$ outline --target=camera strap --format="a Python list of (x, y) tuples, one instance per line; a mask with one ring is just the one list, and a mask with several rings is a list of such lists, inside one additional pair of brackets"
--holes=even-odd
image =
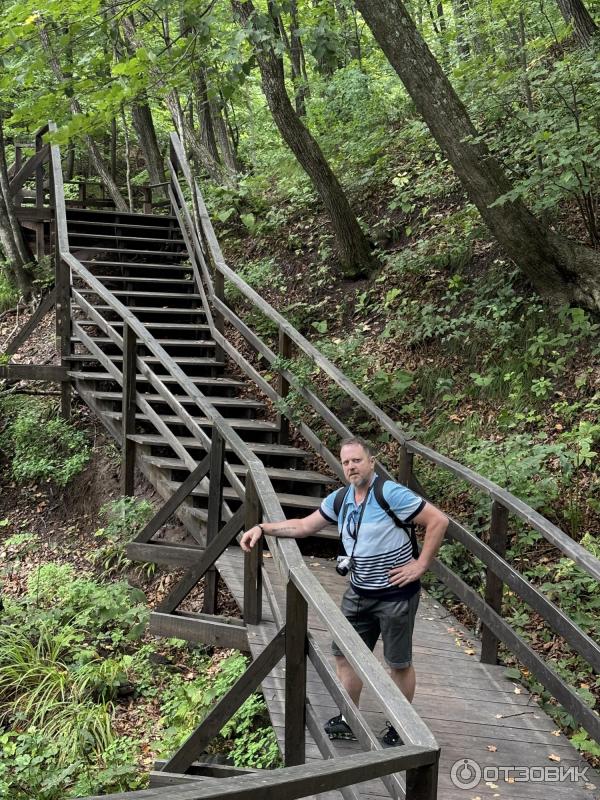
[[(364, 499), (361, 504), (355, 532), (354, 541), (350, 558), (354, 558), (354, 552), (357, 544), (359, 532), (367, 502), (371, 492), (372, 485), (370, 485)], [(343, 543), (343, 537), (344, 527), (348, 510), (348, 504), (344, 503), (342, 518), (340, 529), (340, 544), (339, 549), (341, 555), (347, 555)], [(352, 491), (352, 487), (351, 485), (347, 491)], [(346, 497), (348, 493), (346, 492)]]

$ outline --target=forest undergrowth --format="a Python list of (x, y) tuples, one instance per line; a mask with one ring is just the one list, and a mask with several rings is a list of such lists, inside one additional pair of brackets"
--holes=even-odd
[[(23, 395), (14, 386), (0, 394), (0, 581), (2, 606), (0, 621), (0, 796), (17, 800), (47, 800), (143, 788), (156, 759), (172, 753), (245, 669), (248, 657), (238, 651), (194, 646), (175, 639), (159, 640), (145, 633), (149, 612), (170, 590), (177, 576), (156, 570), (153, 564), (135, 565), (126, 558), (125, 545), (153, 514), (161, 499), (143, 482), (137, 485), (134, 499), (119, 496), (119, 454), (87, 409), (76, 404), (73, 422), (67, 424), (58, 416), (56, 400), (43, 394), (43, 386), (32, 384)], [(208, 748), (209, 755), (240, 766), (270, 767), (279, 764), (279, 752), (262, 697), (258, 692), (235, 714)], [(219, 587), (219, 612), (237, 615), (237, 606), (223, 585)], [(202, 605), (202, 583), (189, 597), (195, 608)], [(169, 536), (183, 538), (183, 529), (171, 523)], [(28, 347), (35, 352), (35, 339)]]

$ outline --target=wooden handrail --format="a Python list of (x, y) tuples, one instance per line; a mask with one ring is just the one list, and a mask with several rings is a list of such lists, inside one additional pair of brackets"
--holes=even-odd
[[(281, 521), (285, 518), (279, 501), (263, 464), (219, 412), (131, 311), (125, 306), (69, 252), (64, 198), (59, 197), (63, 188), (59, 148), (53, 144), (51, 152), (56, 211), (57, 237), (60, 260), (69, 267), (70, 274), (78, 277), (102, 299), (134, 333), (137, 340), (159, 359), (167, 374), (175, 379), (179, 387), (192, 399), (248, 470), (248, 477), (255, 487), (264, 518), (272, 522)], [(323, 621), (340, 643), (341, 649), (351, 658), (360, 657), (366, 686), (378, 694), (380, 686), (386, 686), (386, 691), (382, 698), (391, 721), (403, 735), (406, 744), (422, 744), (437, 751), (437, 744), (431, 733), (330, 598), (327, 617)], [(294, 574), (299, 590), (311, 596), (319, 593), (294, 541), (276, 541), (273, 551), (284, 574)], [(87, 348), (91, 347), (117, 382), (122, 383), (122, 374), (96, 347), (79, 325), (78, 334)], [(185, 425), (193, 419), (179, 406), (177, 410)], [(122, 337), (113, 330), (110, 335), (113, 341), (122, 347)], [(78, 301), (84, 298), (74, 290), (73, 294)], [(143, 409), (145, 413), (153, 411), (147, 403)], [(138, 360), (139, 368), (149, 367)], [(196, 255), (193, 249), (189, 254), (192, 259)], [(365, 663), (369, 668), (365, 673)]]
[[(176, 135), (171, 134), (171, 170), (178, 166), (187, 182), (199, 212), (204, 240), (215, 274), (227, 279), (264, 315), (276, 324), (279, 332), (295, 343), (300, 351), (314, 362), (388, 433), (401, 444), (408, 480), (412, 477), (412, 457), (416, 455), (450, 472), (489, 496), (497, 512), (511, 512), (538, 532), (593, 578), (600, 579), (600, 561), (539, 513), (511, 493), (470, 469), (403, 434), (391, 418), (378, 408), (278, 312), (226, 265), (198, 185), (192, 178), (185, 154)], [(555, 671), (548, 667), (529, 645), (493, 610), (499, 607), (504, 583), (529, 605), (597, 671), (600, 666), (600, 646), (505, 560), (503, 552), (496, 552), (451, 517), (447, 535), (462, 544), (488, 567), (488, 574), (497, 578), (488, 604), (438, 560), (434, 563), (433, 572), (471, 608), (477, 611), (484, 624), (485, 643), (481, 657), (495, 663), (498, 641), (502, 641), (530, 668), (533, 673), (596, 739), (600, 734), (600, 721)], [(238, 330), (254, 350), (272, 366), (277, 355), (226, 305), (207, 268), (202, 270), (214, 309)], [(279, 371), (327, 424), (340, 436), (348, 435), (349, 429), (316, 395), (300, 383), (290, 371), (279, 367)], [(245, 360), (240, 364), (249, 373), (253, 370), (264, 389), (265, 380)], [(227, 350), (227, 340), (216, 329), (212, 335)], [(276, 400), (280, 395), (267, 383), (267, 396)]]
[[(443, 467), (504, 506), (536, 530), (591, 576), (600, 581), (600, 561), (556, 526), (521, 500), (491, 480), (405, 435), (394, 421), (373, 402), (283, 316), (268, 303), (235, 272), (225, 262), (201, 193), (197, 184), (193, 179), (183, 150), (176, 133), (171, 133), (171, 140), (182, 171), (198, 203), (203, 229), (211, 256), (214, 269), (222, 274), (263, 314), (277, 325), (299, 348), (306, 355), (380, 425), (382, 429), (411, 452), (438, 466)], [(207, 287), (214, 305), (223, 313), (225, 309), (222, 301), (215, 297), (213, 284), (211, 279)], [(286, 375), (288, 379), (293, 376), (287, 371)]]

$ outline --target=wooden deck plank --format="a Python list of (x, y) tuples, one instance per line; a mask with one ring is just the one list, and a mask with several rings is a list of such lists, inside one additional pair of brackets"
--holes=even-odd
[[(531, 782), (481, 781), (477, 787), (466, 791), (451, 782), (451, 765), (462, 759), (474, 759), (483, 768), (522, 766), (550, 767), (559, 763), (550, 760), (549, 755), (559, 756), (563, 767), (586, 768), (587, 764), (563, 735), (554, 735), (556, 727), (522, 687), (505, 677), (503, 667), (479, 663), (480, 642), (451, 615), (428, 595), (423, 592), (414, 637), (414, 660), (417, 676), (416, 709), (435, 735), (442, 749), (439, 780), (439, 797), (445, 800), (497, 799), (542, 800), (595, 800), (596, 794), (585, 785), (600, 785), (599, 775), (588, 767), (587, 782)], [(281, 663), (261, 685), (278, 739), (283, 742), (285, 666)], [(309, 667), (307, 690), (312, 706), (322, 723), (338, 712), (337, 708), (313, 669)], [(307, 557), (307, 564), (338, 603), (347, 581), (336, 574), (331, 560)], [(240, 573), (241, 553), (232, 547), (222, 558), (221, 573), (237, 598), (241, 590)], [(385, 728), (385, 714), (366, 690), (361, 699), (361, 709), (374, 734)], [(277, 597), (281, 613), (285, 614), (284, 585), (272, 559), (267, 559), (264, 566)], [(330, 635), (316, 615), (309, 613), (309, 628), (326, 654), (330, 652)], [(260, 651), (275, 629), (273, 622), (250, 629), (252, 653)], [(358, 785), (362, 797), (390, 797), (382, 782)], [(342, 755), (362, 751), (358, 742), (334, 742), (336, 752)], [(307, 758), (319, 758), (316, 746), (307, 733)], [(382, 660), (382, 648), (379, 642), (374, 653)]]

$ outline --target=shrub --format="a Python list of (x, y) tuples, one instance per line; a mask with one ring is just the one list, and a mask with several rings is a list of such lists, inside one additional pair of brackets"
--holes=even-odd
[(12, 459), (12, 475), (19, 482), (46, 480), (52, 481), (62, 488), (77, 474), (83, 470), (90, 457), (90, 449), (87, 444), (85, 435), (63, 419), (58, 416), (55, 405), (38, 399), (18, 398), (18, 406), (14, 396), (9, 403), (5, 401), (0, 408), (10, 418), (0, 437), (0, 445)]

